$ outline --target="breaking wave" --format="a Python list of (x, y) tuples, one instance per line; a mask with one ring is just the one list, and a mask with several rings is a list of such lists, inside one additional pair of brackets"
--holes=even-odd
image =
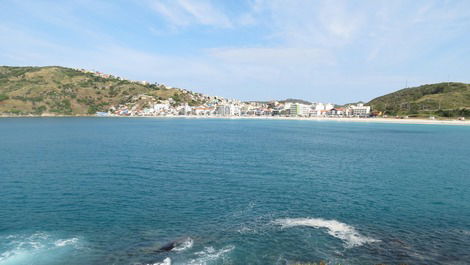
[(160, 263), (148, 264), (149, 265), (171, 265), (172, 263), (171, 259), (168, 257), (166, 258)]
[(381, 241), (379, 240), (364, 236), (357, 232), (355, 228), (351, 226), (336, 220), (327, 220), (320, 218), (285, 218), (275, 220), (274, 223), (280, 225), (284, 228), (294, 227), (299, 226), (303, 226), (317, 228), (325, 228), (329, 235), (340, 239), (345, 243), (347, 248), (361, 246), (365, 244)]
[(73, 245), (77, 243), (78, 242), (78, 238), (71, 238), (69, 239), (60, 239), (55, 241), (54, 245), (58, 247), (61, 247), (69, 245)]
[(194, 253), (198, 256), (198, 258), (190, 260), (187, 264), (192, 265), (206, 265), (212, 261), (218, 260), (222, 258), (222, 259), (226, 259), (226, 254), (230, 252), (235, 248), (233, 245), (229, 245), (219, 250), (217, 250), (212, 247), (207, 247), (202, 251)]
[(179, 245), (172, 250), (176, 251), (183, 251), (192, 247), (194, 242), (192, 238), (189, 237), (187, 238)]
[(74, 238), (58, 239), (46, 233), (37, 233), (30, 235), (12, 235), (4, 237), (0, 237), (0, 248), (2, 252), (0, 254), (0, 265), (32, 264), (47, 264), (55, 261), (66, 252), (77, 247), (79, 243), (79, 238)]

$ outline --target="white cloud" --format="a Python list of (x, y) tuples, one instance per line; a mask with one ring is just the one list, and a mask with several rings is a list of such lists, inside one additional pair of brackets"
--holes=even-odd
[(220, 27), (230, 27), (231, 23), (228, 17), (222, 12), (213, 6), (210, 2), (206, 1), (197, 1), (181, 0), (176, 0), (179, 4), (186, 12), (190, 14), (200, 23), (204, 25), (210, 25)]
[(351, 5), (343, 1), (310, 1), (304, 0), (296, 1), (274, 0), (256, 0), (251, 3), (251, 9), (250, 14), (258, 19), (263, 21), (263, 23), (271, 32), (273, 38), (281, 40), (286, 44), (299, 46), (334, 46), (343, 45), (354, 38), (362, 25), (364, 15), (364, 11)]
[(330, 39), (335, 38), (344, 41), (348, 41), (354, 38), (356, 33), (358, 32), (361, 26), (362, 20), (364, 19), (365, 15), (362, 10), (356, 8), (350, 5), (348, 6), (341, 2), (326, 1), (321, 5), (317, 14), (320, 18), (321, 24), (324, 30)]
[(171, 1), (153, 1), (149, 3), (153, 10), (162, 16), (173, 26), (181, 27), (193, 24), (197, 24), (216, 27), (219, 28), (227, 28), (232, 26), (231, 20), (221, 11), (217, 8), (208, 0), (195, 1), (183, 0), (173, 0)]
[(151, 7), (158, 13), (161, 15), (172, 24), (176, 26), (184, 26), (188, 25), (191, 21), (191, 18), (189, 17), (176, 6), (174, 4), (171, 6), (167, 4), (162, 3), (158, 1), (156, 1), (151, 3)]

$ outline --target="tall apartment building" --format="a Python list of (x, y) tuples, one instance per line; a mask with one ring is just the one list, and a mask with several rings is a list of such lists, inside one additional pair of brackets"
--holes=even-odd
[(308, 116), (310, 111), (310, 106), (308, 105), (297, 103), (292, 103), (290, 107), (290, 116)]

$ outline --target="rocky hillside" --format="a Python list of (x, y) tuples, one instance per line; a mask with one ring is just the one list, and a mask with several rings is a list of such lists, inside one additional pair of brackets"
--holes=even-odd
[(458, 83), (451, 83), (441, 83), (425, 85), (403, 89), (374, 99), (366, 104), (370, 105), (373, 111), (380, 112), (390, 115), (427, 116), (432, 115), (447, 117), (465, 116), (470, 117), (470, 84)]
[(105, 111), (114, 106), (131, 102), (136, 103), (140, 100), (141, 96), (151, 97), (155, 101), (171, 99), (176, 104), (186, 102), (191, 105), (200, 104), (205, 98), (200, 94), (176, 88), (169, 88), (163, 85), (151, 84), (141, 82), (126, 80), (116, 77), (88, 71), (55, 66), (45, 67), (16, 67), (0, 66), (0, 114), (13, 115), (78, 115), (93, 114), (99, 111)]

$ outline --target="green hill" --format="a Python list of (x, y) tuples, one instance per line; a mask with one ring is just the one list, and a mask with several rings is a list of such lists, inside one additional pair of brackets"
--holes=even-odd
[(105, 77), (100, 76), (96, 73), (56, 66), (42, 67), (16, 67), (0, 66), (0, 114), (35, 115), (76, 115), (93, 114), (99, 111), (106, 111), (112, 106), (138, 100), (138, 95), (147, 95), (159, 100), (164, 100), (171, 97), (175, 102), (187, 102), (196, 104), (192, 93), (174, 88), (169, 89), (162, 85), (149, 84), (121, 79), (113, 76), (104, 75)]
[(470, 117), (470, 84), (456, 83), (441, 83), (425, 85), (404, 89), (373, 99), (367, 104), (371, 106), (373, 111), (389, 115), (429, 116), (432, 115), (446, 117), (452, 117), (463, 116)]

